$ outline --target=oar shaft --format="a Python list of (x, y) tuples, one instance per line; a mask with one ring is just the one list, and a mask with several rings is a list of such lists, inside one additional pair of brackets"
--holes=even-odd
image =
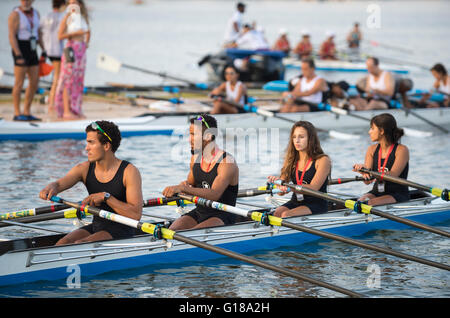
[(450, 271), (450, 266), (432, 261), (422, 258), (400, 252), (385, 248), (370, 244), (364, 243), (360, 241), (349, 238), (344, 237), (327, 232), (318, 230), (308, 227), (296, 224), (283, 220), (282, 221), (281, 225), (294, 229), (330, 239), (357, 246), (362, 248), (367, 249), (386, 254), (405, 259), (427, 265), (445, 270)]
[(156, 206), (167, 205), (171, 203), (171, 202), (175, 202), (179, 201), (182, 204), (191, 204), (191, 202), (184, 200), (177, 196), (172, 196), (174, 197), (164, 198), (166, 197), (153, 198), (145, 200), (143, 204), (143, 207), (149, 207)]
[(0, 220), (4, 220), (15, 219), (25, 217), (38, 215), (55, 212), (58, 211), (69, 208), (70, 207), (66, 205), (56, 204), (55, 205), (51, 205), (47, 206), (23, 210), (10, 212), (0, 213)]
[[(370, 213), (379, 216), (420, 229), (432, 232), (433, 233), (447, 237), (450, 237), (450, 233), (415, 221), (400, 217), (394, 215), (377, 209), (365, 204), (361, 204), (363, 213)], [(284, 183), (283, 185), (285, 185), (292, 189), (293, 191), (312, 196), (320, 198), (324, 200), (345, 204), (344, 205), (351, 210), (356, 202), (351, 200), (345, 200), (328, 195), (319, 191), (317, 191), (301, 186)]]
[(174, 239), (178, 240), (191, 245), (195, 246), (220, 254), (245, 262), (288, 276), (296, 278), (310, 283), (319, 286), (344, 294), (353, 297), (366, 297), (363, 295), (344, 288), (314, 279), (296, 272), (283, 268), (264, 262), (258, 260), (232, 251), (221, 248), (217, 246), (213, 246), (178, 234), (174, 234)]
[[(400, 252), (370, 244), (369, 244), (352, 239), (302, 225), (289, 222), (279, 217), (269, 216), (270, 225), (283, 226), (307, 233), (308, 233), (349, 244), (390, 255), (409, 260), (446, 270), (450, 271), (450, 266)], [(258, 212), (253, 212), (227, 205), (210, 200), (189, 195), (179, 194), (179, 196), (198, 204), (204, 206), (250, 218), (256, 221), (261, 221), (262, 214)]]
[(447, 192), (447, 197), (445, 197), (445, 192), (443, 196), (443, 190), (441, 189), (428, 186), (420, 184), (401, 178), (385, 174), (383, 176), (381, 173), (364, 168), (360, 169), (361, 172), (367, 173), (379, 179), (383, 178), (383, 180), (411, 187), (419, 190), (423, 190), (424, 191), (440, 197), (444, 200), (449, 201), (450, 199), (449, 195)]

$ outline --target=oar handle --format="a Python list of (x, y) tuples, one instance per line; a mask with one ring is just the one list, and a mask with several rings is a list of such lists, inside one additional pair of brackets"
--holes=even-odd
[(299, 185), (290, 184), (285, 182), (280, 183), (290, 188), (294, 191), (300, 193), (312, 196), (317, 197), (324, 200), (338, 203), (346, 205), (345, 207), (358, 213), (372, 214), (397, 222), (401, 223), (424, 230), (440, 235), (447, 237), (450, 237), (450, 233), (428, 225), (424, 224), (388, 213), (375, 208), (373, 206), (365, 204), (359, 201), (349, 200), (345, 200), (340, 198), (334, 197), (325, 193), (307, 188)]
[(432, 187), (420, 184), (401, 178), (389, 175), (384, 174), (364, 168), (363, 167), (360, 171), (371, 175), (378, 179), (383, 179), (383, 180), (403, 185), (425, 191), (439, 197), (443, 200), (450, 201), (449, 189), (441, 189), (436, 187)]

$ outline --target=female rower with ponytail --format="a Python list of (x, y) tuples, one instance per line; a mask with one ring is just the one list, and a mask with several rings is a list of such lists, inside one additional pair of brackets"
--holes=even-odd
[[(406, 179), (408, 177), (409, 161), (409, 151), (407, 147), (399, 143), (400, 139), (404, 134), (403, 129), (398, 128), (395, 118), (391, 114), (383, 113), (372, 118), (370, 124), (369, 135), (372, 141), (377, 143), (368, 147), (364, 164), (354, 164), (353, 171), (358, 172), (363, 168), (389, 175)], [(372, 190), (361, 197), (359, 201), (368, 201), (368, 205), (380, 205), (399, 202), (403, 202), (409, 200), (409, 196), (408, 187), (394, 183), (377, 180), (374, 185)], [(366, 184), (373, 182), (370, 175), (360, 172), (366, 180)]]
[[(328, 177), (331, 173), (331, 159), (322, 151), (316, 129), (310, 122), (304, 121), (298, 121), (293, 126), (290, 133), (290, 138), (286, 152), (285, 158), (280, 177), (276, 176), (269, 176), (268, 181), (272, 183), (279, 179), (306, 187), (316, 191), (327, 192)], [(276, 209), (274, 215), (278, 217), (286, 217), (322, 213), (327, 212), (328, 208), (327, 201), (311, 196), (293, 193), (291, 200)], [(287, 191), (286, 187), (282, 186), (279, 190)], [(281, 196), (286, 192), (281, 192)]]

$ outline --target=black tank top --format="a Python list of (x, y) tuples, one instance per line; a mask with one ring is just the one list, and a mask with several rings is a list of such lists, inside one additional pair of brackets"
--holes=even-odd
[[(117, 199), (123, 202), (126, 202), (126, 189), (123, 183), (123, 177), (125, 168), (128, 166), (129, 162), (124, 160), (123, 159), (115, 175), (109, 182), (103, 183), (98, 181), (95, 175), (95, 171), (96, 163), (90, 163), (88, 172), (85, 183), (88, 193), (91, 194), (102, 192), (108, 192)], [(105, 225), (116, 223), (102, 218), (94, 215), (93, 224), (96, 225), (102, 224)], [(104, 202), (97, 208), (108, 211), (115, 212), (112, 208)], [(129, 228), (128, 226), (122, 225), (125, 228)]]
[[(208, 172), (203, 171), (201, 168), (201, 163), (197, 162), (193, 164), (193, 174), (195, 181), (194, 187), (199, 188), (211, 188), (214, 181), (218, 174), (217, 171), (219, 165), (222, 160), (226, 157), (227, 153), (225, 151), (220, 159), (219, 158), (213, 168)], [(225, 204), (235, 206), (238, 192), (238, 184), (236, 185), (229, 185), (225, 190), (222, 195), (217, 201)], [(196, 206), (198, 211), (213, 212), (217, 212), (217, 210), (200, 206)]]
[[(408, 194), (408, 188), (409, 187), (390, 182), (385, 182), (384, 180), (385, 186), (385, 194), (398, 193)], [(390, 154), (387, 162), (385, 167), (387, 171), (390, 171), (395, 161), (395, 154), (399, 143), (396, 143)], [(374, 153), (373, 157), (373, 161), (372, 170), (374, 171), (378, 171), (378, 159), (380, 148), (380, 144), (378, 144)], [(400, 178), (407, 179), (408, 175), (409, 167), (409, 161), (399, 176)], [(378, 194), (378, 183), (379, 183), (378, 179), (375, 183), (372, 191)], [(385, 158), (381, 158), (381, 170), (384, 163)]]
[[(305, 173), (303, 179), (303, 184), (310, 184), (314, 177), (317, 171), (316, 170), (315, 166), (316, 160), (313, 160), (310, 167)], [(307, 204), (313, 203), (322, 204), (327, 207), (327, 201), (316, 197), (307, 195), (303, 195), (304, 198), (303, 201), (306, 205)], [(327, 189), (328, 179), (326, 179), (318, 191), (325, 193), (327, 193)], [(294, 169), (291, 174), (291, 181), (295, 184), (297, 184), (297, 179), (295, 175), (296, 173), (296, 169)], [(298, 170), (298, 178), (300, 181), (301, 177), (302, 171)], [(296, 195), (297, 194), (293, 193), (291, 200), (297, 200)]]

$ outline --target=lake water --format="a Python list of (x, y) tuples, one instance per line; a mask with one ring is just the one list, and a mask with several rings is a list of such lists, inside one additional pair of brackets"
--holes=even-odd
[[(105, 53), (118, 59), (122, 62), (155, 71), (161, 71), (198, 82), (206, 81), (206, 70), (195, 65), (205, 54), (217, 52), (223, 40), (226, 23), (233, 13), (235, 4), (231, 1), (169, 1), (145, 0), (143, 5), (133, 5), (134, 0), (88, 0), (91, 13), (92, 39), (89, 47), (86, 80), (86, 85), (102, 85), (106, 82), (114, 82), (138, 84), (159, 84), (162, 80), (156, 76), (147, 75), (123, 68), (118, 74), (96, 69), (96, 58), (99, 53)], [(347, 34), (355, 21), (359, 20), (365, 41), (361, 51), (380, 57), (382, 63), (383, 57), (432, 66), (439, 61), (450, 68), (450, 42), (441, 40), (447, 38), (450, 25), (447, 14), (450, 10), (450, 1), (379, 1), (312, 2), (296, 1), (248, 1), (244, 21), (255, 22), (264, 29), (268, 43), (273, 44), (281, 27), (287, 29), (292, 46), (297, 43), (302, 29), (310, 30), (312, 43), (316, 49), (324, 39), (326, 30), (333, 30), (336, 34), (336, 42), (341, 49)], [(7, 22), (0, 24), (0, 67), (12, 72), (12, 60), (8, 41)], [(419, 69), (410, 74), (417, 88), (431, 88), (433, 79), (429, 71)], [(15, 0), (2, 0), (0, 4), (0, 21), (7, 21), (8, 14), (19, 1)], [(332, 80), (346, 80), (352, 83), (362, 74), (321, 74)], [(51, 0), (38, 0), (34, 4), (42, 16), (51, 10)], [(402, 51), (371, 46), (369, 40), (414, 51), (405, 55)], [(5, 77), (0, 83), (12, 83), (12, 79)], [(296, 73), (287, 73), (288, 78)]]
[[(195, 79), (203, 79), (205, 74), (193, 65), (200, 55), (213, 51), (219, 45), (227, 19), (234, 12), (230, 1), (148, 1), (142, 6), (130, 5), (131, 1), (89, 1), (92, 11), (93, 40), (89, 52), (88, 84), (102, 84), (108, 80), (133, 83), (159, 83), (160, 79), (129, 71), (114, 75), (95, 69), (95, 57), (98, 52), (106, 52), (128, 63)], [(155, 266), (99, 276), (82, 282), (80, 289), (69, 289), (63, 281), (39, 283), (0, 288), (0, 297), (286, 297), (336, 297), (336, 293), (319, 288), (226, 258), (220, 258), (210, 262), (201, 262), (172, 266)], [(341, 243), (320, 240), (313, 243), (270, 251), (259, 251), (252, 254), (256, 258), (299, 271), (325, 281), (376, 297), (450, 297), (449, 274), (440, 270), (367, 251)], [(0, 205), (2, 212), (45, 205), (38, 197), (39, 191), (48, 183), (63, 175), (74, 165), (86, 159), (83, 141), (61, 140), (41, 142), (0, 142)], [(449, 35), (448, 2), (400, 2), (380, 2), (382, 20), (380, 29), (362, 29), (367, 36), (381, 42), (391, 41), (418, 51), (410, 60), (431, 64), (438, 61), (449, 62), (449, 42), (440, 40)], [(291, 31), (291, 42), (305, 25), (318, 40), (325, 29), (332, 28), (338, 33), (338, 40), (342, 39), (354, 20), (365, 21), (367, 17), (367, 2), (317, 3), (272, 1), (248, 1), (248, 18), (264, 26), (268, 38), (273, 40), (281, 25)], [(129, 160), (139, 168), (142, 173), (144, 198), (158, 197), (165, 186), (179, 183), (187, 177), (188, 162), (172, 155), (174, 147), (188, 147), (187, 141), (167, 136), (125, 138), (117, 153), (118, 158)], [(409, 178), (418, 182), (442, 187), (449, 186), (450, 144), (448, 136), (438, 134), (430, 138), (403, 137), (402, 142), (408, 146), (411, 154)], [(358, 239), (444, 263), (450, 262), (450, 245), (448, 240), (435, 235), (410, 229), (397, 231), (374, 231)], [(361, 131), (363, 139), (347, 142), (321, 136), (322, 147), (333, 161), (332, 177), (352, 177), (351, 167), (356, 162), (363, 162), (365, 151), (370, 141), (365, 131)], [(268, 174), (267, 161), (260, 158), (256, 161), (243, 160), (240, 164), (240, 189), (264, 185)], [(9, 70), (11, 64), (7, 42), (6, 23), (0, 25), (0, 67)], [(371, 262), (381, 267), (381, 289), (369, 289), (366, 284), (368, 278), (367, 267)], [(278, 174), (289, 132), (279, 131), (279, 151), (269, 174)], [(42, 232), (26, 229), (4, 228), (1, 232), (1, 238), (13, 238), (31, 236)], [(352, 194), (364, 194), (370, 187), (355, 183), (331, 187), (334, 191)], [(66, 199), (81, 200), (86, 194), (85, 187), (78, 185), (63, 194)], [(3, 22), (10, 9), (18, 1), (0, 1), (0, 18)], [(75, 228), (73, 224), (62, 220), (49, 222), (50, 227), (69, 231)], [(427, 71), (416, 78), (427, 88), (433, 80)], [(241, 145), (232, 149), (233, 156), (248, 154), (249, 146)], [(165, 207), (148, 211), (165, 213), (174, 217), (179, 216), (173, 208)], [(51, 1), (35, 1), (36, 6), (43, 14)], [(256, 197), (251, 201), (260, 205), (266, 204), (263, 197)], [(450, 231), (450, 222), (437, 225), (442, 229)]]

